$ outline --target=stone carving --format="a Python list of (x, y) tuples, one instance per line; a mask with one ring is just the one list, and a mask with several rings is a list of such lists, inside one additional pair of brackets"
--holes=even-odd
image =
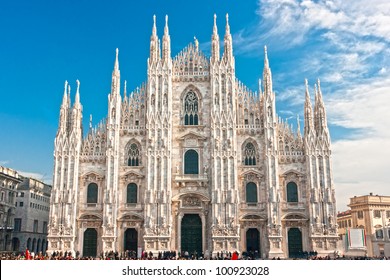
[(201, 206), (201, 202), (199, 198), (193, 197), (186, 197), (183, 202), (183, 207), (199, 207)]

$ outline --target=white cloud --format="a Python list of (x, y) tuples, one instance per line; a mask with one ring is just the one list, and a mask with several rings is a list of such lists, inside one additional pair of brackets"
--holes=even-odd
[(25, 177), (32, 178), (42, 181), (48, 184), (51, 184), (51, 179), (52, 181), (51, 175), (44, 174), (36, 173), (32, 172), (18, 171), (18, 173)]
[(0, 165), (5, 167), (5, 166), (9, 164), (11, 162), (8, 160), (0, 160)]
[[(276, 53), (294, 52), (298, 56), (290, 58), (289, 65), (283, 68), (294, 70), (277, 76), (287, 80), (284, 84), (280, 78), (274, 86), (278, 89), (276, 101), (288, 104), (287, 109), (302, 111), (304, 86), (299, 84), (299, 79), (307, 77), (311, 85), (317, 76), (323, 81), (322, 88), (330, 124), (352, 129), (355, 135), (338, 135), (338, 141), (333, 142), (333, 168), (338, 210), (345, 210), (350, 198), (355, 195), (364, 195), (371, 192), (381, 195), (390, 195), (388, 184), (390, 180), (390, 173), (388, 169), (390, 165), (390, 111), (390, 73), (386, 70), (390, 64), (390, 0), (373, 0), (368, 3), (364, 0), (347, 1), (339, 0), (331, 1), (317, 0), (260, 0), (257, 12), (259, 19), (257, 25), (241, 31), (234, 36), (237, 52), (243, 54), (256, 53), (262, 45), (267, 44)], [(290, 82), (296, 80), (295, 84)]]

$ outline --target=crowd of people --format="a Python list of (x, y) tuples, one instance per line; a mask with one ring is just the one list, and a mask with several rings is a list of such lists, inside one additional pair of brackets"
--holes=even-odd
[[(209, 256), (208, 252), (199, 254), (196, 252), (190, 253), (186, 251), (177, 253), (176, 251), (163, 251), (156, 254), (149, 252), (143, 251), (139, 257), (135, 251), (128, 251), (121, 253), (112, 251), (103, 253), (98, 256), (81, 256), (79, 252), (74, 255), (70, 252), (53, 252), (52, 254), (48, 254), (40, 252), (36, 254), (26, 249), (26, 251), (21, 253), (1, 253), (0, 258), (2, 260), (265, 260), (260, 257), (258, 252), (244, 252), (240, 254), (237, 251), (233, 252), (219, 252), (214, 256)], [(390, 257), (381, 256), (376, 257), (360, 256), (348, 256), (337, 254), (326, 256), (320, 256), (315, 252), (303, 252), (303, 253), (295, 256), (289, 259), (324, 260), (390, 260)], [(282, 260), (279, 258), (272, 258), (272, 260)]]

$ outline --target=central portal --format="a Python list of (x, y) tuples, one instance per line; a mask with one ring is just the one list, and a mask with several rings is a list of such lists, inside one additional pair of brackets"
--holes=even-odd
[(191, 255), (196, 253), (199, 257), (202, 252), (202, 222), (200, 216), (197, 214), (185, 214), (182, 219), (181, 226), (181, 250), (183, 254), (187, 251)]
[(138, 238), (138, 232), (133, 228), (128, 228), (125, 232), (124, 248), (125, 252), (126, 250), (130, 251), (137, 252)]

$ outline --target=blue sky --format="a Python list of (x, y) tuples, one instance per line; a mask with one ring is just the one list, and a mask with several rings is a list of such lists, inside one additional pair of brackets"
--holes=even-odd
[(58, 123), (59, 108), (62, 97), (64, 81), (69, 80), (74, 98), (76, 79), (80, 79), (80, 91), (84, 117), (84, 127), (87, 128), (90, 113), (95, 124), (105, 116), (115, 53), (115, 48), (119, 48), (121, 79), (127, 81), (128, 93), (146, 80), (146, 69), (153, 14), (157, 15), (157, 27), (159, 35), (163, 34), (164, 18), (168, 13), (173, 56), (196, 37), (203, 51), (209, 55), (213, 16), (216, 12), (220, 38), (224, 35), (225, 13), (229, 15), (238, 78), (253, 90), (257, 90), (257, 79), (261, 77), (263, 64), (263, 46), (267, 45), (277, 99), (277, 110), (282, 118), (287, 119), (296, 126), (296, 114), (303, 115), (304, 79), (308, 78), (311, 92), (316, 79), (320, 78), (326, 106), (333, 147), (333, 167), (338, 209), (345, 210), (349, 197), (371, 193), (390, 196), (388, 184), (390, 180), (390, 131), (390, 4), (389, 0), (372, 0), (368, 6), (365, 0), (341, 1), (260, 0), (256, 1), (176, 1), (172, 0), (124, 1), (38, 1), (16, 0), (0, 2), (0, 164), (49, 182), (52, 178), (53, 154), (53, 143)]

